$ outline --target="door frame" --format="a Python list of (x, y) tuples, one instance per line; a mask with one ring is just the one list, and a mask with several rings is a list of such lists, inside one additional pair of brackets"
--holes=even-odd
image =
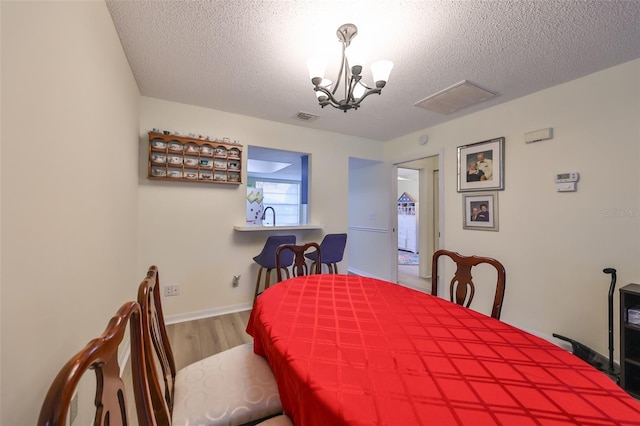
[[(416, 168), (414, 167), (407, 167), (407, 163), (415, 162), (429, 158), (438, 157), (438, 166), (436, 170), (438, 171), (437, 193), (437, 210), (434, 214), (434, 220), (438, 223), (434, 223), (434, 237), (437, 232), (437, 238), (431, 253), (443, 247), (445, 235), (444, 232), (444, 179), (442, 179), (444, 168), (444, 150), (442, 149), (438, 153), (415, 158), (411, 158), (393, 163), (392, 172), (393, 183), (392, 188), (393, 202), (392, 204), (393, 214), (391, 214), (392, 222), (392, 241), (389, 243), (393, 245), (391, 253), (397, 253), (398, 230), (397, 201), (399, 195), (397, 182), (398, 168)], [(393, 281), (398, 282), (398, 260), (397, 255), (394, 255), (392, 272), (393, 276)], [(420, 271), (430, 268), (423, 268), (423, 262), (431, 263), (426, 253), (420, 256)], [(418, 220), (422, 221), (422, 212), (426, 213), (426, 209), (420, 208), (421, 215)], [(420, 169), (420, 178), (423, 179), (424, 175), (424, 169)], [(419, 185), (421, 193), (424, 185), (420, 181)], [(438, 290), (442, 284), (438, 281)], [(423, 243), (419, 243), (422, 248)], [(424, 252), (421, 248), (419, 252)], [(424, 239), (420, 238), (421, 242)]]

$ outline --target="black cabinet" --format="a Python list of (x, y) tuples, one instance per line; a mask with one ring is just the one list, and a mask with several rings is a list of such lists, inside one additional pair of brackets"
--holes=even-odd
[[(628, 284), (620, 289), (620, 329), (621, 335), (620, 342), (621, 346), (620, 351), (620, 386), (635, 398), (640, 398), (640, 324), (633, 324), (629, 322), (629, 310), (635, 311), (640, 310), (640, 284)], [(632, 322), (637, 322), (633, 318)]]

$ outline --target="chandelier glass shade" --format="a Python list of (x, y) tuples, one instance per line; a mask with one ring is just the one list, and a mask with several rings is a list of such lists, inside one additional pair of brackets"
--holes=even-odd
[[(352, 24), (344, 24), (338, 28), (336, 33), (342, 45), (342, 60), (335, 83), (324, 78), (327, 62), (322, 58), (311, 58), (307, 62), (310, 77), (319, 103), (322, 108), (328, 105), (346, 112), (350, 109), (357, 109), (365, 98), (372, 94), (380, 94), (387, 82), (393, 65), (392, 61), (382, 60), (376, 62), (371, 65), (374, 83), (374, 87), (367, 86), (362, 80), (362, 65), (361, 60), (355, 57), (352, 52), (346, 50), (357, 33), (357, 27)], [(341, 96), (336, 94), (340, 86), (342, 86), (342, 99), (337, 99)]]

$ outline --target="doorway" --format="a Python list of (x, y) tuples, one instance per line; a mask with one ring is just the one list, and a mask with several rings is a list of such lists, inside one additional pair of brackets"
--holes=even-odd
[(397, 164), (397, 200), (398, 218), (397, 225), (398, 247), (397, 270), (398, 283), (422, 291), (431, 291), (431, 259), (434, 252), (439, 246), (439, 155)]
[(398, 166), (397, 171), (397, 192), (398, 196), (397, 203), (397, 220), (398, 224), (397, 228), (398, 248), (398, 280), (406, 283), (419, 277), (419, 251), (420, 222), (419, 218), (420, 206), (420, 174), (419, 170)]

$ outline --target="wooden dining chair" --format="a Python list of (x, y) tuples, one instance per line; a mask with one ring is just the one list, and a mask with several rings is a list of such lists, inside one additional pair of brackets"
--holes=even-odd
[(138, 300), (142, 309), (143, 339), (147, 369), (150, 380), (150, 393), (158, 425), (207, 425), (205, 426), (256, 424), (256, 421), (283, 414), (275, 378), (266, 360), (253, 352), (253, 343), (244, 344), (216, 354), (187, 366), (177, 372), (172, 349), (167, 335), (161, 301), (161, 288), (159, 282), (159, 274), (156, 266), (150, 266), (146, 277), (139, 286)]
[(468, 308), (473, 300), (475, 293), (475, 286), (471, 272), (472, 267), (482, 264), (487, 264), (492, 266), (496, 269), (497, 275), (497, 279), (493, 301), (491, 317), (499, 320), (504, 298), (506, 273), (504, 266), (498, 261), (492, 258), (475, 256), (463, 256), (458, 253), (446, 250), (438, 250), (433, 254), (432, 261), (432, 289), (431, 294), (437, 296), (438, 259), (442, 256), (447, 256), (455, 262), (456, 266), (456, 271), (449, 284), (450, 298), (451, 301)]
[[(276, 250), (276, 259), (277, 281), (279, 282), (283, 280), (282, 273), (284, 263), (283, 259), (287, 259), (291, 252), (295, 253), (292, 266), (292, 276), (295, 277), (321, 273), (322, 258), (320, 246), (315, 241), (301, 245), (287, 244), (280, 245)], [(307, 264), (305, 254), (306, 254), (315, 248), (317, 255), (316, 261), (312, 263), (311, 267)]]
[(132, 380), (138, 424), (143, 425), (156, 426), (145, 367), (142, 332), (142, 325), (140, 305), (136, 302), (132, 301), (124, 304), (111, 319), (102, 335), (92, 340), (63, 366), (50, 386), (41, 408), (37, 426), (67, 426), (67, 418), (73, 396), (80, 381), (89, 368), (94, 370), (96, 378), (95, 411), (94, 425), (128, 425), (125, 385), (120, 376), (120, 367), (118, 363), (118, 350), (126, 333), (127, 325), (131, 324), (129, 329)]

